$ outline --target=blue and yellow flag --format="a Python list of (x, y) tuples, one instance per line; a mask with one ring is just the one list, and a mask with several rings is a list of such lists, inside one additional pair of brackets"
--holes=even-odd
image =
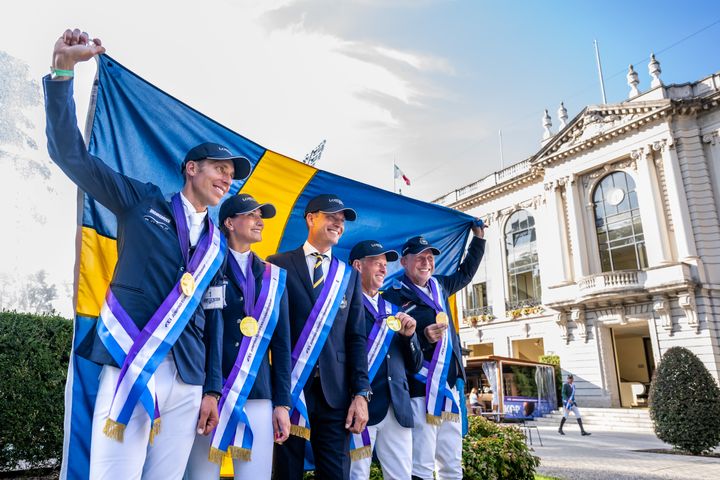
[[(443, 252), (436, 260), (436, 273), (445, 274), (456, 269), (462, 257), (473, 218), (460, 212), (401, 196), (317, 169), (267, 149), (218, 123), (152, 85), (104, 54), (98, 60), (98, 72), (89, 119), (88, 150), (112, 168), (131, 177), (156, 184), (165, 193), (179, 192), (184, 182), (179, 167), (187, 151), (199, 143), (210, 141), (227, 146), (234, 153), (246, 156), (254, 167), (249, 179), (234, 182), (229, 194), (249, 193), (259, 201), (273, 203), (278, 211), (276, 217), (265, 222), (263, 241), (253, 248), (262, 258), (278, 251), (294, 249), (305, 241), (307, 233), (303, 213), (307, 200), (322, 193), (334, 193), (358, 213), (358, 220), (348, 224), (340, 243), (332, 253), (345, 260), (352, 246), (361, 240), (374, 239), (398, 251), (407, 238), (421, 233)], [(79, 246), (75, 330), (76, 342), (83, 338), (88, 330), (94, 327), (117, 260), (117, 224), (114, 215), (86, 194), (80, 197), (81, 221), (81, 241)], [(62, 478), (88, 479), (91, 423), (100, 367), (72, 354), (66, 396), (65, 441)]]

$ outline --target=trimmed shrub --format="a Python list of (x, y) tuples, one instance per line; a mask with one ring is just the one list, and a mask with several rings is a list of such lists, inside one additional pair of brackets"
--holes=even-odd
[(680, 449), (696, 455), (709, 450), (720, 444), (720, 389), (712, 376), (697, 356), (684, 347), (673, 347), (666, 352), (659, 365), (650, 387), (649, 400), (650, 416), (654, 424), (655, 432), (658, 438)]
[(498, 425), (479, 416), (470, 416), (468, 434), (463, 438), (462, 453), (463, 478), (467, 480), (533, 480), (535, 471), (540, 462), (539, 457), (532, 455), (531, 451), (525, 442), (524, 434), (516, 427), (508, 425)]
[(26, 314), (4, 311), (0, 313), (0, 411), (3, 417), (0, 423), (0, 471), (47, 466), (60, 461), (62, 453), (63, 431), (64, 390), (73, 331), (72, 322), (59, 316)]

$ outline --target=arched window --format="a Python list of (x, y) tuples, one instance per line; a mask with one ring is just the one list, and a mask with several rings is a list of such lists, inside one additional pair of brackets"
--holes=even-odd
[(508, 220), (505, 227), (505, 238), (509, 286), (509, 305), (514, 307), (520, 305), (540, 302), (541, 294), (540, 273), (538, 263), (534, 218), (524, 210), (520, 210), (513, 213)]
[(603, 178), (597, 186), (593, 195), (596, 228), (602, 272), (621, 270), (639, 270), (647, 267), (647, 262), (643, 232), (635, 184), (631, 176), (623, 172), (619, 171), (610, 174)]

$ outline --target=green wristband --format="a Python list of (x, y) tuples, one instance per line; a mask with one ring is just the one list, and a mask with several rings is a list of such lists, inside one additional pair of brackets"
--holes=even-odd
[(57, 77), (74, 77), (74, 71), (72, 70), (67, 70), (57, 69), (53, 67), (51, 67), (51, 73)]

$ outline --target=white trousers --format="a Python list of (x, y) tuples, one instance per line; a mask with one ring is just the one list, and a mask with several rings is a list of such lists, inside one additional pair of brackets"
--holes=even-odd
[(579, 410), (577, 406), (573, 405), (570, 409), (564, 406), (563, 409), (563, 417), (567, 419), (569, 415), (570, 411), (572, 411), (575, 416), (578, 420), (582, 418)]
[(148, 445), (151, 426), (150, 420), (142, 405), (138, 403), (124, 432), (124, 442), (111, 439), (102, 432), (109, 414), (114, 392), (121, 370), (106, 364), (101, 371), (99, 388), (93, 416), (90, 462), (90, 478), (94, 480), (103, 479), (115, 480), (120, 479), (165, 479), (169, 480), (182, 478), (195, 435), (202, 395), (202, 386), (185, 384), (179, 377), (171, 352), (157, 369), (155, 374), (156, 392), (161, 418), (160, 432), (154, 439), (153, 445)]
[[(398, 423), (391, 405), (386, 415), (378, 424), (367, 427), (372, 447), (375, 451), (380, 462), (384, 480), (410, 480), (412, 468), (412, 429), (404, 427)], [(371, 458), (365, 458), (351, 462), (350, 480), (367, 480), (370, 475)]]
[(427, 423), (426, 416), (425, 397), (411, 398), (415, 426), (412, 433), (413, 457), (412, 475), (423, 479), (430, 480), (434, 479), (433, 472), (437, 471), (437, 480), (462, 480), (461, 458), (462, 454), (462, 428), (460, 422), (444, 421), (438, 426)]
[[(273, 407), (271, 400), (262, 399), (258, 400), (247, 400), (245, 409), (252, 428), (253, 438), (251, 461), (233, 460), (234, 479), (266, 480), (271, 478), (274, 440), (274, 434), (272, 422)], [(209, 461), (208, 456), (211, 444), (211, 436), (196, 435), (187, 467), (186, 476), (187, 480), (199, 480), (218, 479), (220, 474), (220, 465)]]

